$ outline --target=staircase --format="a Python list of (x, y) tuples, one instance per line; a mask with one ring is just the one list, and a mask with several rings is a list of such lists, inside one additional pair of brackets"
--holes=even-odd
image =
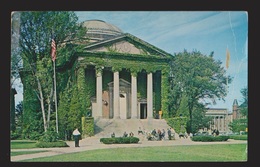
[(141, 131), (142, 130), (146, 132), (151, 132), (151, 130), (156, 129), (156, 132), (159, 128), (160, 130), (165, 129), (165, 132), (170, 127), (164, 119), (98, 119), (96, 120), (95, 121), (95, 136), (98, 137), (111, 137), (111, 135), (114, 131), (116, 137), (120, 137), (124, 135), (123, 134), (125, 131), (128, 135), (132, 131), (136, 137), (138, 134), (139, 127), (141, 127)]

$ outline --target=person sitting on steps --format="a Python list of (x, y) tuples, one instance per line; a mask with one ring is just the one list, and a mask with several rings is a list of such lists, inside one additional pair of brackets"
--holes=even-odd
[(143, 134), (143, 130), (142, 132), (141, 127), (139, 127), (138, 132), (138, 136), (140, 133)]
[(127, 137), (129, 135), (125, 132), (124, 131), (123, 137)]

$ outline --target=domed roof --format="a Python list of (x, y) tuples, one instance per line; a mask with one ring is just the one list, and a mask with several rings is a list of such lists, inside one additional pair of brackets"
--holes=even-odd
[(84, 22), (83, 21), (83, 26), (87, 28), (87, 36), (93, 41), (100, 41), (110, 39), (120, 35), (124, 33), (117, 27), (111, 24), (104, 22), (106, 21), (98, 20), (89, 20)]

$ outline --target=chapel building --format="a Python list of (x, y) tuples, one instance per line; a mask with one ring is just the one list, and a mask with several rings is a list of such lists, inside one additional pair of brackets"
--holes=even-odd
[[(72, 64), (76, 75), (77, 84), (80, 85), (79, 90), (79, 97), (85, 101), (86, 107), (86, 115), (88, 110), (95, 119), (99, 118), (114, 119), (146, 119), (155, 118), (159, 111), (166, 112), (168, 108), (167, 103), (169, 67), (169, 63), (172, 55), (130, 34), (122, 32), (118, 27), (100, 20), (89, 20), (82, 23), (87, 29), (87, 35), (88, 41), (85, 45), (84, 50), (80, 52), (76, 52), (68, 64)], [(57, 72), (62, 74), (66, 69), (58, 67)]]

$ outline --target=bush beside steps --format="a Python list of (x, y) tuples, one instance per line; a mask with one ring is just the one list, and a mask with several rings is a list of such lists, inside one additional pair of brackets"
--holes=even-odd
[(111, 138), (100, 138), (100, 142), (106, 144), (132, 144), (137, 143), (139, 142), (139, 138), (135, 137), (113, 137)]
[(208, 142), (221, 141), (227, 141), (229, 138), (229, 136), (214, 136), (216, 137), (212, 136), (195, 136), (191, 137), (191, 140), (194, 141)]
[(40, 148), (45, 148), (60, 147), (69, 147), (65, 141), (61, 141), (49, 142), (40, 141), (36, 143), (36, 146)]

